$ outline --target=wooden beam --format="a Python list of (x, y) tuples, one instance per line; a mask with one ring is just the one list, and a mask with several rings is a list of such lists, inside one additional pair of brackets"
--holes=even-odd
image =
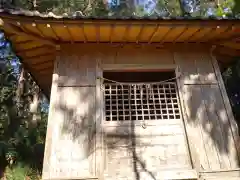
[(136, 37), (136, 43), (139, 43), (141, 37), (144, 27), (144, 25), (141, 25), (140, 27), (140, 31), (138, 35)]
[(171, 33), (174, 28), (172, 27), (170, 28), (169, 29), (164, 35), (165, 36), (162, 36), (159, 42), (161, 44), (163, 44), (165, 39), (166, 39), (167, 36)]
[(218, 26), (214, 28), (201, 39), (202, 42), (208, 42), (212, 40), (213, 39), (217, 39), (215, 38), (221, 37), (221, 34), (224, 34), (228, 32), (228, 30), (232, 27)]
[(74, 42), (74, 38), (67, 25), (66, 28), (66, 29), (69, 35), (71, 43), (73, 44)]
[(26, 32), (22, 31), (21, 30), (20, 28), (16, 26), (11, 23), (5, 22), (1, 20), (3, 19), (0, 19), (0, 26), (4, 27), (4, 29), (6, 28), (8, 30), (15, 33), (16, 34), (20, 36), (25, 36), (33, 40), (39, 41), (43, 43), (44, 44), (48, 44), (46, 45), (54, 46), (54, 48), (56, 44), (52, 41), (43, 39), (40, 37), (30, 34)]
[(38, 41), (33, 41), (31, 40), (29, 41), (19, 43), (13, 44), (15, 49), (18, 51), (23, 51), (27, 50), (28, 51), (39, 47), (43, 47), (46, 45)]
[(113, 37), (115, 25), (113, 24), (112, 23), (111, 28), (109, 35), (109, 39), (110, 43), (113, 43), (112, 37)]
[(177, 39), (181, 39), (179, 38), (182, 37), (185, 33), (186, 35), (186, 33), (189, 28), (189, 27), (186, 26), (182, 31), (180, 34), (179, 34), (174, 38), (173, 38), (172, 42), (175, 43), (179, 40)]
[(39, 47), (32, 49), (28, 51), (29, 50), (22, 51), (18, 51), (16, 52), (18, 56), (25, 56), (23, 57), (28, 59), (42, 56), (52, 54), (54, 55), (55, 53), (55, 49), (47, 47)]
[(240, 34), (235, 35), (237, 34), (235, 34), (231, 36), (226, 38), (216, 40), (211, 42), (213, 44), (218, 45), (216, 44), (221, 44), (226, 42), (230, 42), (240, 38)]
[(218, 54), (227, 55), (231, 57), (233, 57), (240, 56), (240, 50), (234, 50), (234, 49), (223, 46), (217, 46), (215, 50), (214, 49), (214, 54)]
[(48, 67), (50, 68), (46, 68), (39, 71), (38, 72), (40, 76), (45, 75), (49, 75), (50, 77), (53, 72), (54, 67), (53, 69), (53, 67)]
[(11, 35), (7, 34), (8, 39), (9, 39), (13, 42), (15, 43), (13, 44), (18, 44), (23, 42), (32, 41), (32, 40), (24, 36), (20, 36), (16, 34)]
[(52, 54), (48, 54), (36, 57), (30, 58), (25, 59), (24, 61), (28, 63), (30, 65), (37, 65), (45, 63), (48, 63), (50, 61), (52, 62), (55, 58), (54, 54), (50, 53)]
[(53, 68), (53, 63), (54, 65), (53, 61), (49, 61), (47, 62), (33, 66), (32, 65), (32, 69), (38, 70), (39, 71), (50, 68)]
[(100, 26), (97, 24), (95, 28), (96, 28), (96, 40), (98, 44), (100, 41)]
[[(36, 41), (30, 40), (23, 41), (17, 42), (15, 40), (15, 42), (12, 40), (10, 39), (12, 38), (8, 38), (13, 42), (15, 43), (14, 44), (15, 47), (21, 44), (26, 44), (31, 43)], [(16, 36), (18, 36), (17, 34)], [(18, 47), (18, 49), (19, 49), (19, 48)]]
[(157, 24), (154, 28), (154, 30), (151, 35), (150, 35), (148, 40), (148, 44), (151, 44), (151, 42), (159, 27), (158, 26)]
[(232, 180), (236, 180), (240, 179), (240, 170), (229, 169), (231, 170), (221, 171), (219, 169), (219, 171), (201, 172), (199, 172), (199, 174), (202, 180), (203, 179), (212, 179), (223, 180), (227, 179)]

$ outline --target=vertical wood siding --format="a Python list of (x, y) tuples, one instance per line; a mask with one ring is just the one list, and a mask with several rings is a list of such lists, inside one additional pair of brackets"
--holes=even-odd
[(181, 95), (184, 108), (186, 121), (188, 128), (188, 136), (195, 151), (197, 158), (199, 162), (195, 162), (196, 165), (198, 163), (200, 171), (208, 170), (233, 169), (239, 167), (238, 162), (238, 158), (229, 119), (218, 83), (214, 69), (212, 64), (212, 60), (209, 53), (175, 52), (175, 61), (178, 67), (178, 73), (182, 74), (182, 75), (179, 81)]
[[(167, 170), (182, 169), (188, 170), (191, 169), (191, 163), (189, 157), (181, 119), (177, 120), (159, 120), (159, 123), (149, 125), (150, 122), (146, 121), (147, 128), (143, 129), (139, 123), (135, 121), (131, 123), (123, 125), (120, 122), (115, 125), (106, 122), (103, 118), (104, 124), (104, 140), (106, 149), (105, 158), (106, 167), (104, 171), (105, 177), (106, 180), (114, 179), (133, 180), (137, 179), (141, 180), (150, 179), (161, 179), (161, 174), (159, 171), (163, 172)], [(145, 69), (149, 70), (154, 69), (163, 70), (167, 68), (174, 71), (174, 60), (171, 51), (164, 49), (159, 49), (149, 46), (135, 46), (127, 45), (122, 47), (114, 48), (115, 57), (108, 58), (103, 55), (101, 59), (103, 69), (107, 68), (108, 70), (112, 69), (117, 70), (128, 69), (133, 70)]]
[(51, 100), (53, 99), (50, 106), (52, 106), (51, 111), (51, 115), (48, 120), (48, 129), (50, 129), (47, 136), (52, 138), (49, 142), (47, 137), (46, 147), (50, 150), (46, 149), (44, 166), (48, 167), (43, 175), (43, 179), (69, 179), (82, 177), (83, 178), (95, 177), (96, 174), (95, 169), (95, 136), (96, 129), (95, 122), (96, 106), (95, 108), (96, 100), (96, 93), (95, 81), (96, 83), (95, 61), (94, 57), (86, 52), (85, 54), (78, 54), (78, 50), (73, 50), (68, 46), (63, 46), (61, 51), (59, 53), (59, 57), (56, 63), (54, 72), (57, 77), (53, 80), (56, 88), (52, 89)]
[(59, 76), (58, 85), (61, 86), (94, 86), (96, 82), (96, 60), (97, 56), (93, 52), (86, 49), (80, 49), (71, 48), (71, 46), (62, 46), (62, 49), (60, 54), (61, 60), (59, 63), (58, 68), (58, 72)]
[[(193, 169), (189, 158), (187, 143), (184, 133), (183, 121), (164, 122), (150, 126), (144, 129), (134, 124), (135, 148), (133, 152), (131, 139), (132, 135), (131, 126), (124, 126), (120, 124), (110, 125), (104, 123), (101, 82), (96, 77), (101, 76), (103, 70), (139, 69), (176, 69), (177, 74), (182, 74), (178, 82), (183, 118), (186, 126), (188, 139), (190, 143), (191, 154), (195, 168), (199, 170), (216, 170), (237, 168), (238, 164), (233, 136), (230, 129), (229, 116), (226, 110), (226, 103), (223, 99), (209, 53), (203, 52), (182, 52), (159, 49), (150, 45), (139, 47), (129, 45), (119, 46), (82, 44), (80, 45), (62, 45), (55, 66), (48, 123), (44, 164), (43, 179), (76, 178), (92, 178), (96, 177), (108, 179), (125, 179), (132, 180), (139, 176), (141, 180), (166, 178), (163, 174), (167, 170), (179, 169), (186, 173), (175, 173), (176, 177), (184, 179), (188, 176), (186, 171)], [(118, 139), (124, 135), (129, 138)]]

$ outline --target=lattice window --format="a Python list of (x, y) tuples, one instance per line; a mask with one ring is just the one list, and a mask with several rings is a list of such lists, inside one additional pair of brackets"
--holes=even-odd
[(164, 83), (155, 85), (149, 84), (123, 84), (123, 85), (108, 83), (104, 84), (105, 90), (104, 89), (105, 105), (105, 115), (106, 121), (118, 121), (141, 120), (150, 120), (173, 119), (180, 119), (180, 109), (178, 101), (177, 91), (175, 82)]

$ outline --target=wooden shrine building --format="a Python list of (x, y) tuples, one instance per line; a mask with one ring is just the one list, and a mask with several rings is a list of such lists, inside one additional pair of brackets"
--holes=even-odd
[(44, 159), (43, 180), (77, 179), (116, 180), (203, 179), (210, 180), (235, 180), (240, 179), (239, 156), (237, 149), (239, 142), (238, 128), (232, 112), (219, 67), (219, 62), (226, 63), (230, 61), (231, 57), (240, 56), (240, 45), (238, 41), (240, 37), (240, 20), (115, 20), (55, 18), (47, 16), (12, 13), (1, 11), (0, 16), (1, 28), (11, 42), (16, 53), (21, 59), (25, 67), (33, 76), (46, 95), (50, 96), (50, 106)]

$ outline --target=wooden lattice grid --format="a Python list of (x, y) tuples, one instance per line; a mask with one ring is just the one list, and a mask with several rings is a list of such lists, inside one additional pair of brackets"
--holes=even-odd
[(118, 121), (141, 120), (159, 120), (176, 119), (180, 119), (180, 109), (178, 99), (177, 91), (177, 87), (175, 82), (166, 82), (168, 83), (154, 84), (121, 84), (114, 84), (108, 83), (104, 84), (105, 111), (105, 121)]

